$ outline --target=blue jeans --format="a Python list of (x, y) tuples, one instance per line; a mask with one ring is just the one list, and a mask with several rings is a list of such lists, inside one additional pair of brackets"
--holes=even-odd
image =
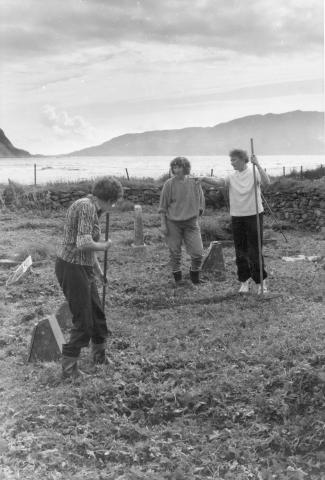
[(181, 270), (181, 252), (182, 242), (184, 242), (187, 252), (191, 258), (191, 271), (199, 271), (201, 266), (203, 255), (203, 247), (200, 229), (197, 216), (188, 220), (182, 221), (175, 221), (167, 219), (167, 225), (168, 233), (166, 238), (170, 253), (171, 264), (173, 273)]

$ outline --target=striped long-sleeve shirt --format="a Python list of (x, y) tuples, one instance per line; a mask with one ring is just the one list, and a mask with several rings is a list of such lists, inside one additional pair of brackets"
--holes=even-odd
[(100, 237), (100, 229), (98, 217), (98, 211), (94, 196), (90, 195), (74, 202), (69, 208), (67, 212), (62, 243), (59, 251), (58, 256), (67, 262), (82, 265), (93, 266), (95, 259), (94, 252), (90, 250), (82, 250), (79, 248), (92, 240), (99, 241)]

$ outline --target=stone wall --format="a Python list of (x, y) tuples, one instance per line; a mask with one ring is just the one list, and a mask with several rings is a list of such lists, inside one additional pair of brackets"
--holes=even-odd
[[(159, 187), (153, 188), (124, 187), (124, 199), (134, 203), (144, 204), (148, 204), (152, 205), (159, 202), (160, 193), (161, 189)], [(48, 196), (54, 207), (61, 206), (66, 207), (70, 205), (73, 201), (86, 195), (91, 192), (88, 190), (72, 190), (70, 191), (59, 191), (53, 192), (49, 191)]]
[[(293, 224), (298, 227), (310, 230), (319, 230), (325, 226), (325, 188), (318, 186), (312, 187), (312, 183), (308, 188), (296, 186), (294, 190), (289, 190), (283, 191), (279, 189), (274, 184), (270, 189), (265, 191), (264, 194), (266, 201), (277, 218)], [(16, 188), (15, 185), (9, 185), (2, 193), (2, 202), (4, 206), (23, 207), (29, 209), (55, 209), (66, 208), (75, 200), (88, 194), (90, 190), (89, 185), (82, 188), (67, 187), (63, 190), (50, 191), (51, 189), (26, 192), (20, 188)], [(161, 187), (153, 187), (148, 188), (132, 186), (133, 187), (124, 187), (124, 198), (133, 203), (157, 205), (160, 197)], [(213, 188), (205, 188), (206, 205), (215, 208), (221, 208), (227, 206), (227, 195), (221, 190), (217, 190)], [(265, 211), (268, 213), (267, 205), (265, 203)]]
[[(284, 192), (286, 191), (279, 191), (265, 192), (264, 195), (268, 204), (278, 219), (287, 221), (301, 228), (318, 231), (325, 226), (325, 189), (313, 188), (307, 191), (299, 188), (294, 191)], [(265, 204), (265, 210), (268, 210)]]

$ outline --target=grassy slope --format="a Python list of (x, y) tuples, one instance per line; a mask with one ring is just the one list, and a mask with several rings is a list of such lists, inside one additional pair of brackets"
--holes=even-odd
[(0, 216), (3, 238), (0, 255), (18, 252), (22, 259), (28, 250), (35, 259), (46, 259), (45, 263), (35, 268), (19, 284), (4, 288), (8, 271), (1, 268), (0, 343), (0, 365), (2, 376), (0, 387), (1, 410), (0, 445), (0, 478), (33, 480), (56, 479), (175, 479), (325, 479), (325, 413), (324, 348), (325, 332), (323, 294), (319, 282), (322, 272), (312, 262), (286, 263), (281, 260), (282, 255), (300, 253), (312, 255), (324, 253), (324, 243), (314, 235), (287, 233), (290, 243), (287, 247), (279, 233), (277, 245), (265, 248), (272, 292), (280, 294), (275, 298), (262, 301), (255, 296), (232, 295), (237, 290), (233, 248), (224, 248), (228, 280), (221, 283), (213, 280), (197, 289), (191, 285), (175, 290), (168, 271), (168, 254), (157, 230), (158, 215), (146, 207), (144, 220), (149, 244), (145, 260), (135, 254), (129, 245), (133, 235), (132, 213), (112, 215), (111, 233), (115, 245), (109, 254), (109, 288), (107, 298), (107, 312), (113, 335), (109, 342), (114, 368), (104, 367), (93, 372), (86, 349), (82, 355), (81, 366), (93, 375), (81, 384), (60, 381), (60, 364), (25, 364), (33, 324), (45, 314), (54, 312), (63, 299), (53, 274), (53, 255), (62, 227), (60, 213), (55, 216), (7, 213)]

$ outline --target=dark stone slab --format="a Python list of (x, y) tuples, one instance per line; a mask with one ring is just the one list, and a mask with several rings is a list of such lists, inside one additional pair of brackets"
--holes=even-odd
[(215, 273), (217, 277), (221, 280), (225, 280), (225, 266), (222, 249), (222, 245), (220, 241), (211, 242), (209, 249), (202, 263), (202, 272), (211, 272)]
[(34, 328), (31, 341), (28, 358), (28, 362), (39, 361), (56, 361), (62, 356), (62, 346), (65, 342), (65, 340), (57, 320), (54, 316), (49, 316), (38, 323)]

